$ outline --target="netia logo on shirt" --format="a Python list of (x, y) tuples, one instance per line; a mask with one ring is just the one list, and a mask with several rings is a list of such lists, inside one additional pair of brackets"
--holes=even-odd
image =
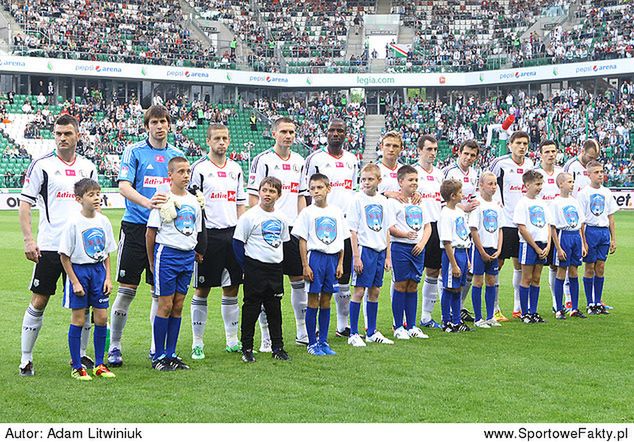
[(483, 225), (486, 231), (490, 233), (494, 233), (498, 228), (498, 213), (494, 210), (488, 209), (483, 211), (482, 215), (483, 217)]
[(376, 204), (372, 204), (365, 206), (366, 222), (368, 227), (372, 230), (377, 232), (382, 230), (383, 216), (383, 206)]
[(545, 213), (543, 207), (539, 206), (530, 206), (529, 209), (529, 216), (531, 224), (539, 228), (544, 227), (545, 225)]
[(579, 216), (577, 210), (575, 206), (565, 206), (563, 209), (564, 219), (565, 217), (566, 222), (569, 226), (574, 228), (577, 227), (579, 220)]
[(278, 220), (268, 220), (263, 222), (261, 226), (262, 232), (263, 237), (267, 244), (271, 245), (272, 247), (277, 248), (281, 245), (281, 241), (282, 223)]
[(323, 243), (327, 245), (331, 244), (337, 237), (337, 224), (335, 219), (331, 217), (318, 217), (315, 221), (315, 229), (317, 238)]
[(605, 197), (600, 194), (593, 194), (590, 198), (590, 209), (593, 215), (598, 216), (604, 212), (605, 208)]
[(406, 224), (412, 229), (416, 231), (420, 231), (422, 227), (423, 215), (422, 208), (418, 206), (405, 206), (405, 216)]
[(105, 246), (105, 233), (102, 228), (93, 227), (82, 232), (82, 239), (84, 251), (88, 256), (96, 261), (103, 261), (106, 257), (106, 253), (104, 252)]
[(177, 216), (173, 223), (178, 231), (186, 236), (190, 236), (194, 233), (195, 229), (196, 211), (192, 206), (187, 205), (183, 205), (179, 210), (178, 208)]

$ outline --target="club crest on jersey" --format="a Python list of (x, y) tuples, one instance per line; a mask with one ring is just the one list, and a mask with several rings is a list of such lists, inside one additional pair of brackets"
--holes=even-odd
[(337, 236), (337, 225), (336, 220), (331, 217), (318, 217), (315, 221), (315, 229), (317, 238), (322, 242), (327, 245), (331, 244), (335, 240)]
[(465, 218), (461, 216), (457, 218), (456, 218), (455, 222), (456, 226), (456, 232), (459, 237), (463, 240), (467, 240), (468, 238), (468, 231), (465, 222)]
[(590, 198), (590, 209), (593, 215), (598, 216), (604, 212), (605, 208), (605, 197), (600, 194), (593, 194)]
[(85, 254), (97, 261), (101, 261), (106, 258), (105, 247), (105, 233), (103, 229), (95, 227), (92, 227), (82, 232), (82, 240)]
[(368, 227), (372, 230), (377, 232), (382, 230), (383, 218), (383, 206), (376, 204), (372, 204), (365, 206), (366, 222)]
[(268, 220), (261, 223), (261, 228), (263, 237), (267, 244), (268, 244), (277, 249), (282, 243), (281, 239), (282, 225), (281, 221), (277, 220)]
[(124, 165), (122, 167), (121, 165), (120, 176), (122, 178), (127, 178), (129, 173), (129, 167)]
[(187, 205), (182, 205), (180, 209), (179, 208), (177, 212), (177, 216), (174, 221), (174, 225), (179, 232), (186, 236), (190, 236), (194, 233), (195, 229), (196, 213), (195, 209), (191, 206)]
[(422, 208), (418, 206), (405, 206), (405, 217), (406, 223), (412, 230), (418, 231), (422, 229), (423, 215)]
[(577, 210), (575, 206), (564, 206), (563, 211), (564, 217), (568, 226), (573, 227), (573, 228), (578, 226), (579, 221), (579, 216)]
[(485, 230), (490, 233), (494, 233), (498, 228), (498, 216), (497, 211), (489, 209), (483, 211), (482, 215), (483, 217), (483, 225)]
[(546, 223), (545, 217), (545, 213), (543, 207), (539, 206), (530, 206), (529, 209), (529, 216), (531, 224), (539, 228), (544, 227)]

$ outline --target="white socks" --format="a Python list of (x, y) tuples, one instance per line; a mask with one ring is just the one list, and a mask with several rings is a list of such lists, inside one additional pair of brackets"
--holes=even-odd
[(22, 353), (21, 360), (21, 366), (25, 365), (30, 361), (32, 361), (32, 352), (40, 330), (42, 326), (44, 310), (37, 310), (31, 303), (25, 312), (23, 319), (21, 338), (21, 349)]
[(159, 302), (159, 296), (155, 294), (154, 287), (151, 287), (151, 303), (150, 314), (149, 318), (151, 327), (151, 337), (150, 354), (154, 354), (155, 352), (154, 329), (154, 320), (157, 314)]
[(122, 287), (120, 286), (117, 293), (117, 296), (111, 308), (111, 322), (110, 326), (111, 332), (111, 339), (109, 351), (115, 348), (121, 349), (121, 341), (122, 333), (126, 323), (129, 307), (136, 294), (136, 289), (132, 288)]
[(264, 347), (266, 342), (270, 347), (271, 343), (270, 332), (269, 333), (268, 320), (263, 306), (262, 305), (262, 310), (258, 318), (259, 326), (260, 324), (261, 338), (261, 346)]
[(191, 312), (192, 332), (193, 338), (192, 348), (198, 346), (205, 346), (203, 341), (208, 312), (207, 298), (194, 295), (192, 299), (190, 310)]
[(521, 310), (520, 298), (519, 293), (519, 289), (522, 276), (521, 270), (513, 269), (513, 277), (512, 281), (514, 292), (514, 307), (512, 311), (517, 312)]
[(89, 307), (85, 311), (85, 322), (81, 332), (80, 349), (80, 356), (85, 356), (89, 340), (91, 328), (92, 328), (91, 317)]
[(221, 312), (224, 324), (227, 346), (234, 346), (239, 343), (238, 334), (239, 315), (240, 314), (238, 302), (238, 297), (227, 297), (223, 295), (221, 303)]
[(335, 294), (335, 299), (337, 307), (337, 331), (344, 331), (346, 327), (348, 327), (349, 310), (350, 298), (350, 288), (349, 284), (340, 284), (339, 288), (339, 292)]
[(421, 323), (429, 322), (432, 318), (432, 314), (436, 301), (437, 303), (439, 290), (438, 278), (426, 277), (425, 278), (422, 291), (422, 304)]
[(466, 278), (466, 282), (465, 286), (462, 287), (461, 296), (461, 309), (465, 309), (464, 304), (465, 301), (468, 295), (471, 288), (473, 276), (471, 273), (468, 273)]
[(306, 324), (305, 319), (307, 304), (307, 294), (305, 291), (305, 286), (304, 281), (291, 281), (291, 303), (294, 311), (297, 331), (296, 334), (296, 338), (302, 340), (307, 337)]
[(555, 282), (557, 271), (556, 269), (549, 268), (549, 286), (551, 291), (553, 307), (556, 311), (557, 307), (554, 288), (555, 286)]

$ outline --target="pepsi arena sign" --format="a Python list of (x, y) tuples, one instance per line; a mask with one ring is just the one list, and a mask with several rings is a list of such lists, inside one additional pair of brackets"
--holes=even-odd
[(168, 70), (166, 75), (167, 77), (178, 78), (209, 78), (209, 74), (205, 72), (193, 72), (188, 70), (176, 69), (171, 69), (173, 70)]
[(288, 83), (289, 81), (287, 77), (283, 77), (267, 75), (251, 75), (249, 78), (249, 82), (256, 82), (279, 83)]
[(530, 78), (538, 76), (536, 71), (526, 71), (522, 72), (518, 71), (514, 71), (516, 72), (504, 73), (500, 74), (499, 78), (501, 79), (499, 80), (511, 79)]
[(122, 69), (119, 67), (102, 66), (98, 65), (95, 66), (91, 65), (80, 65), (75, 66), (75, 71), (80, 72), (85, 72), (108, 73), (121, 73)]
[(586, 73), (595, 72), (612, 71), (617, 69), (617, 65), (615, 64), (601, 65), (595, 65), (597, 64), (590, 66), (585, 66), (576, 68), (576, 73)]

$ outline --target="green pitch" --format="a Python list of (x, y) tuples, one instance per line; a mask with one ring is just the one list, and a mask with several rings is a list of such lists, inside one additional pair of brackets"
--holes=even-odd
[[(540, 309), (548, 324), (525, 325), (515, 321), (496, 329), (449, 335), (433, 329), (430, 340), (402, 341), (392, 346), (369, 345), (361, 349), (349, 347), (344, 339), (334, 337), (332, 316), (330, 344), (338, 356), (313, 358), (294, 342), (295, 325), (287, 285), (284, 307), (284, 336), (292, 362), (272, 362), (270, 354), (257, 354), (257, 364), (244, 365), (237, 354), (225, 354), (219, 290), (214, 290), (210, 299), (206, 343), (207, 360), (191, 363), (191, 372), (158, 373), (151, 370), (147, 356), (150, 342), (148, 286), (142, 286), (130, 311), (123, 343), (124, 367), (115, 370), (116, 380), (97, 379), (84, 384), (70, 378), (67, 332), (70, 314), (62, 308), (59, 291), (50, 302), (34, 353), (36, 376), (30, 379), (18, 377), (21, 320), (30, 298), (27, 288), (33, 266), (24, 259), (17, 212), (0, 212), (0, 254), (2, 285), (0, 300), (2, 356), (0, 360), (0, 421), (5, 422), (614, 422), (632, 422), (634, 418), (632, 381), (634, 362), (632, 347), (633, 314), (634, 212), (617, 214), (618, 251), (607, 263), (605, 300), (616, 308), (611, 315), (578, 320), (555, 321), (550, 314), (551, 299), (545, 274), (543, 279)], [(391, 316), (387, 278), (380, 302), (378, 327), (389, 337)], [(191, 331), (188, 298), (179, 345), (179, 353), (190, 362)], [(503, 269), (501, 296), (504, 313), (511, 314), (510, 265)], [(116, 232), (122, 211), (108, 211)], [(585, 305), (583, 291), (580, 304)]]

